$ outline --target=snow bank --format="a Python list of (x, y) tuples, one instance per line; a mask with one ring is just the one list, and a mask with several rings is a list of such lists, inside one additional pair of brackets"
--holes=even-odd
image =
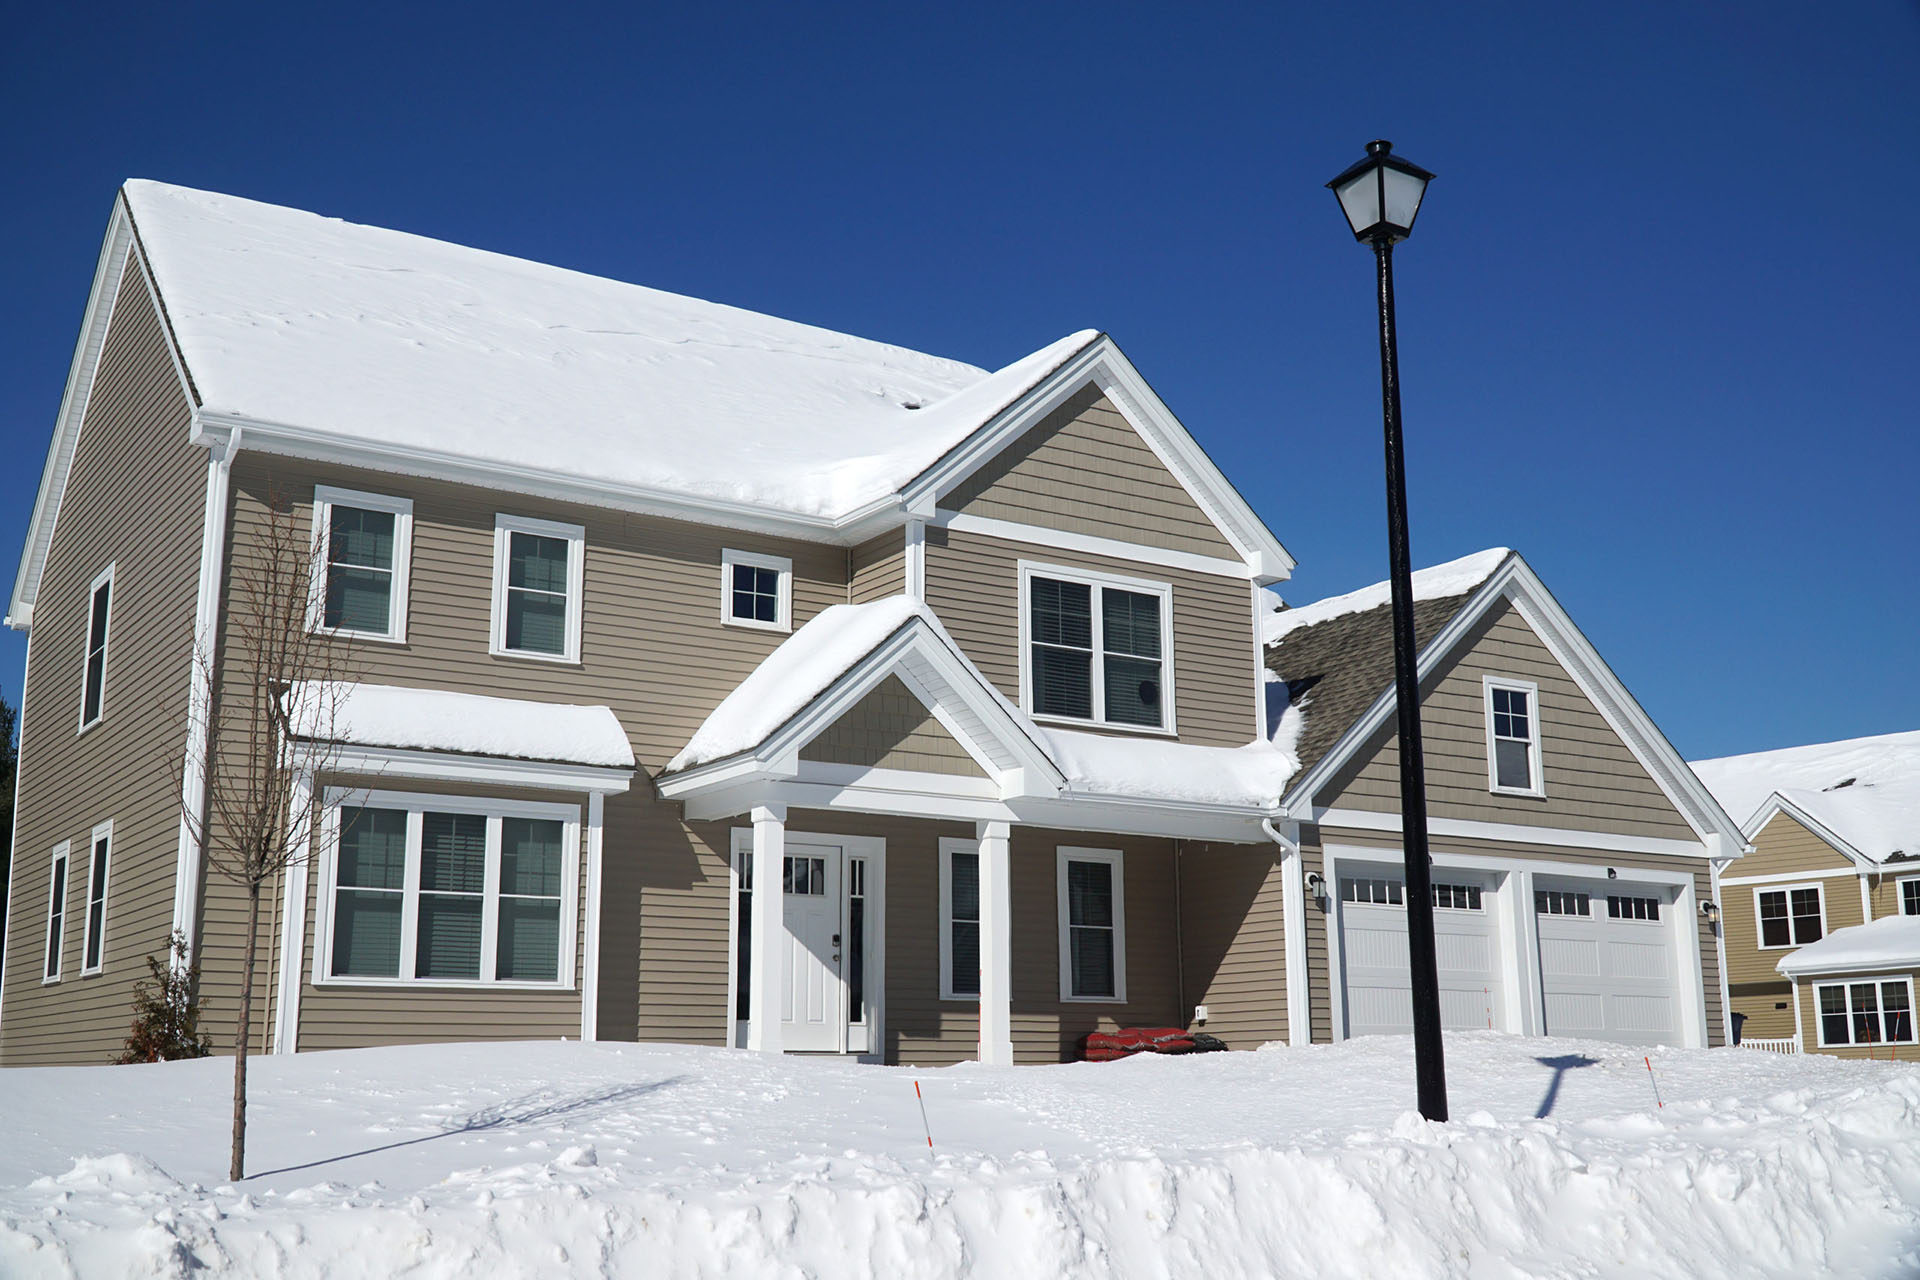
[[(1262, 613), (1262, 639), (1264, 646), (1276, 645), (1295, 630), (1346, 615), (1370, 610), (1390, 602), (1390, 582), (1381, 582), (1352, 592), (1278, 612), (1269, 610)], [(1420, 601), (1462, 595), (1477, 589), (1513, 554), (1509, 548), (1493, 548), (1412, 573), (1414, 599)]]
[(1892, 968), (1920, 968), (1920, 916), (1897, 915), (1885, 917), (1860, 925), (1838, 929), (1819, 941), (1793, 951), (1777, 962), (1777, 971), (1788, 976)]
[(1726, 810), (1744, 824), (1753, 818), (1776, 790), (1869, 858), (1882, 862), (1897, 852), (1920, 857), (1920, 732), (1911, 731), (1692, 762), (1692, 767)]
[(971, 365), (783, 319), (418, 236), (214, 193), (134, 179), (124, 189), (188, 366), (207, 410), (439, 455), (481, 459), (521, 470), (835, 518), (891, 494), (1096, 335), (1078, 332), (991, 376)]
[(443, 691), (371, 684), (301, 681), (292, 687), (293, 728), (296, 735), (353, 745), (465, 753), (488, 756), (627, 768), (636, 765), (630, 743), (616, 715), (609, 707), (546, 703)]
[[(226, 1062), (8, 1071), (9, 1141), (0, 1151), (0, 1273), (12, 1278), (109, 1275), (521, 1277), (569, 1274), (771, 1277), (1271, 1276), (1380, 1277), (1894, 1277), (1920, 1269), (1920, 1073), (1909, 1066), (1724, 1050), (1652, 1052), (1667, 1106), (1655, 1109), (1641, 1049), (1470, 1032), (1447, 1036), (1454, 1123), (1430, 1126), (1403, 1109), (1414, 1092), (1408, 1039), (1376, 1038), (1330, 1047), (1038, 1068), (879, 1068), (676, 1046), (533, 1044), (423, 1046), (256, 1060), (251, 1167), (266, 1171), (238, 1187), (223, 1183)], [(928, 1153), (912, 1086), (922, 1084), (936, 1148)]]

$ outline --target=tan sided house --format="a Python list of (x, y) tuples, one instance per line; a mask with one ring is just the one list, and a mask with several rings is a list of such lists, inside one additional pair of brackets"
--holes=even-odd
[[(231, 1028), (246, 926), (240, 891), (209, 871), (195, 816), (236, 747), (221, 737), (236, 566), (289, 511), (315, 547), (310, 627), (353, 655), (337, 718), (307, 726), (320, 828), (277, 885), (261, 933), (261, 1052), (527, 1037), (673, 1041), (917, 1063), (1059, 1061), (1092, 1029), (1205, 1022), (1238, 1046), (1403, 1030), (1405, 1000), (1384, 611), (1368, 592), (1266, 618), (1262, 590), (1291, 573), (1291, 557), (1108, 337), (1078, 332), (996, 372), (793, 322), (377, 228), (150, 182), (129, 182), (115, 202), (7, 618), (30, 633), (9, 932), (0, 989), (0, 1063), (100, 1062), (126, 1035), (133, 984), (176, 927), (192, 939), (208, 1027)], [(1425, 573), (1421, 621), (1449, 1025), (1687, 1045), (1719, 1041), (1721, 975), (1701, 910), (1709, 858), (1738, 856), (1741, 836), (1517, 555), (1497, 553)]]
[(1696, 762), (1695, 769), (1731, 813), (1742, 815), (1753, 852), (1736, 866), (1716, 865), (1716, 895), (1723, 907), (1724, 970), (1731, 1018), (1743, 1043), (1848, 1056), (1906, 1056), (1899, 1046), (1914, 1046), (1915, 977), (1920, 973), (1920, 732), (1905, 732)]

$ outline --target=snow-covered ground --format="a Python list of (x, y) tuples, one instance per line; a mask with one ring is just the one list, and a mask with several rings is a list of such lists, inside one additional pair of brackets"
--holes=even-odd
[[(1372, 1039), (1339, 1046), (1037, 1068), (882, 1068), (684, 1047), (539, 1043), (393, 1048), (256, 1061), (249, 1181), (225, 1185), (228, 1061), (7, 1071), (0, 1079), (0, 1275), (478, 1276), (1366, 1276), (1892, 1276), (1920, 1274), (1920, 1071), (1911, 1066), (1721, 1050), (1654, 1052), (1661, 1109), (1639, 1052), (1597, 1043), (1471, 1033), (1447, 1041), (1454, 1123), (1431, 1127), (1406, 1110), (1413, 1092), (1409, 1040)], [(935, 1146), (929, 1153), (913, 1086), (920, 1082)]]

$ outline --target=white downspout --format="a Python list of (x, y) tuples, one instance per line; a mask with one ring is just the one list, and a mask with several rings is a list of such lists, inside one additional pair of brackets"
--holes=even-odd
[(1311, 1043), (1310, 1002), (1305, 929), (1307, 908), (1303, 880), (1303, 863), (1297, 836), (1297, 823), (1288, 822), (1295, 834), (1291, 836), (1276, 828), (1271, 819), (1262, 818), (1261, 830), (1283, 850), (1282, 865), (1283, 927), (1285, 943), (1285, 975), (1287, 999), (1287, 1037), (1290, 1046), (1303, 1047)]

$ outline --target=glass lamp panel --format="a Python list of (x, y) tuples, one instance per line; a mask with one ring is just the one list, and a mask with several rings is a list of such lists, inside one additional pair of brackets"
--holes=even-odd
[(1383, 167), (1384, 199), (1384, 217), (1387, 222), (1403, 229), (1411, 229), (1424, 194), (1426, 180), (1390, 167)]
[(1358, 235), (1381, 221), (1381, 198), (1377, 166), (1356, 175), (1336, 189), (1336, 194), (1354, 233)]

